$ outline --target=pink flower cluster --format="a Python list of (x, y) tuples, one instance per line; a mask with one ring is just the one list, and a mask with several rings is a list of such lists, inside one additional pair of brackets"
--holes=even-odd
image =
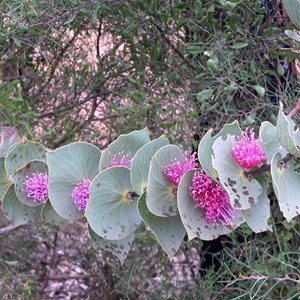
[(89, 189), (91, 182), (91, 180), (87, 179), (85, 179), (77, 185), (74, 189), (72, 193), (72, 197), (75, 204), (78, 210), (84, 212), (86, 208), (88, 199), (89, 199), (90, 194)]
[(234, 147), (232, 149), (232, 154), (237, 162), (242, 168), (249, 169), (257, 166), (261, 164), (266, 158), (263, 148), (262, 142), (258, 139), (256, 139), (252, 128), (250, 131), (247, 128), (246, 131), (242, 133)]
[(233, 218), (240, 215), (239, 211), (235, 210), (230, 203), (228, 194), (219, 183), (216, 182), (207, 175), (200, 171), (196, 171), (194, 175), (192, 180), (192, 184), (190, 188), (190, 195), (196, 202), (195, 208), (201, 208), (205, 210), (205, 217), (208, 222), (211, 222), (216, 225), (221, 224), (227, 226), (234, 226)]
[(174, 185), (178, 186), (181, 179), (184, 174), (189, 170), (196, 168), (198, 165), (196, 161), (196, 153), (192, 154), (190, 158), (188, 160), (187, 155), (187, 153), (185, 153), (180, 161), (176, 161), (164, 167), (163, 171), (164, 173), (167, 177)]
[(27, 197), (33, 198), (33, 203), (45, 202), (48, 196), (48, 177), (47, 173), (41, 173), (36, 172), (31, 175), (32, 176), (27, 176), (26, 175), (27, 179), (24, 183), (25, 187), (23, 191), (27, 192)]
[(124, 166), (130, 168), (132, 163), (131, 155), (130, 153), (126, 154), (123, 153), (123, 151), (116, 154), (112, 156), (114, 157), (111, 157), (110, 162), (107, 166), (106, 164), (106, 168), (116, 166)]

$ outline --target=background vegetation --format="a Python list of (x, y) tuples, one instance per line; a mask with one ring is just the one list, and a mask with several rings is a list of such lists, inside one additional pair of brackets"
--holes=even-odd
[[(275, 121), (279, 102), (283, 102), (287, 110), (293, 106), (300, 93), (299, 80), (299, 44), (285, 34), (285, 30), (295, 30), (280, 1), (267, 1), (183, 0), (179, 1), (155, 0), (120, 1), (59, 0), (45, 1), (2, 0), (0, 4), (0, 126), (17, 126), (21, 134), (42, 142), (51, 149), (75, 140), (89, 141), (103, 149), (120, 134), (148, 126), (153, 137), (165, 134), (176, 144), (189, 151), (195, 150), (197, 142), (209, 128), (218, 129), (226, 123), (239, 119), (242, 126), (258, 126), (262, 120)], [(0, 296), (5, 299), (24, 299), (51, 296), (47, 289), (50, 273), (57, 270), (57, 249), (62, 251), (60, 255), (86, 271), (75, 283), (85, 282), (87, 287), (77, 298), (96, 299), (110, 297), (129, 299), (297, 299), (300, 294), (299, 218), (289, 224), (284, 222), (274, 202), (273, 207), (273, 233), (253, 235), (246, 226), (219, 243), (226, 244), (219, 257), (220, 270), (209, 269), (204, 276), (195, 262), (202, 261), (207, 249), (198, 241), (184, 244), (181, 249), (182, 261), (169, 263), (149, 233), (141, 229), (134, 249), (122, 268), (108, 253), (101, 257), (83, 237), (79, 243), (71, 239), (79, 235), (72, 229), (57, 233), (55, 228), (35, 227), (25, 228), (0, 236)], [(179, 281), (176, 263), (187, 268)], [(82, 224), (77, 224), (83, 235), (86, 231)], [(161, 279), (157, 286), (153, 282), (156, 277)], [(41, 252), (48, 254), (41, 258)], [(88, 273), (88, 265), (93, 267)]]

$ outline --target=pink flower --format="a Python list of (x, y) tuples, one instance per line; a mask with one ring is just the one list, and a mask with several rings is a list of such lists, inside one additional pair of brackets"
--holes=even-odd
[(48, 177), (47, 173), (41, 173), (35, 172), (37, 173), (33, 173), (31, 176), (27, 176), (26, 175), (27, 179), (24, 183), (25, 187), (23, 191), (27, 192), (27, 197), (33, 198), (33, 203), (45, 202), (48, 196)]
[(196, 202), (195, 208), (200, 208), (204, 209), (205, 213), (205, 217), (208, 222), (211, 222), (216, 225), (221, 224), (227, 226), (234, 226), (233, 219), (241, 214), (240, 212), (234, 209), (230, 203), (228, 194), (219, 183), (216, 182), (207, 175), (200, 171), (196, 171), (193, 177), (192, 182), (192, 186), (188, 189), (190, 189), (190, 195)]
[(178, 186), (181, 179), (185, 172), (192, 169), (196, 168), (198, 165), (196, 161), (196, 154), (191, 155), (190, 159), (187, 158), (187, 153), (185, 153), (180, 161), (175, 161), (175, 163), (171, 163), (168, 165), (164, 167), (163, 171), (164, 173), (167, 177), (174, 185)]
[(107, 166), (106, 164), (106, 168), (116, 166), (124, 166), (130, 168), (132, 163), (131, 155), (130, 153), (126, 154), (123, 153), (123, 151), (116, 154), (112, 156), (114, 157), (111, 157), (110, 162)]
[(72, 193), (72, 197), (75, 204), (78, 210), (84, 212), (86, 208), (87, 202), (87, 201), (89, 198), (90, 194), (89, 189), (91, 182), (91, 180), (89, 179), (85, 179), (77, 185), (74, 189)]
[(232, 154), (239, 165), (243, 168), (249, 169), (257, 166), (261, 164), (266, 158), (263, 148), (262, 142), (258, 139), (256, 139), (252, 128), (249, 133), (247, 128), (241, 135), (235, 145), (232, 149)]

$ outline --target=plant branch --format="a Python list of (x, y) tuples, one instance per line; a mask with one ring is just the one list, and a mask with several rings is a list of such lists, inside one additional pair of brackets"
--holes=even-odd
[(296, 116), (295, 115), (300, 111), (300, 97), (299, 97), (294, 108), (292, 109), (288, 115), (288, 117), (292, 118)]

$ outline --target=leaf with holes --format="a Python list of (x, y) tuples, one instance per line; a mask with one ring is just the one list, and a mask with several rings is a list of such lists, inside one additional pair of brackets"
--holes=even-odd
[(92, 180), (98, 173), (99, 162), (101, 154), (100, 150), (95, 146), (91, 144), (83, 142), (76, 142), (52, 151), (47, 152), (47, 157), (49, 173), (48, 181), (49, 183), (49, 197), (51, 204), (56, 212), (63, 218), (70, 221), (74, 221), (83, 218), (84, 214), (78, 210), (72, 199), (72, 194), (75, 187), (85, 179), (89, 179)]
[[(295, 126), (296, 126), (293, 120), (289, 117), (283, 114), (283, 106), (281, 102), (280, 104), (280, 108), (277, 119), (277, 131), (280, 144), (286, 149), (293, 155), (300, 158), (300, 152), (298, 148), (297, 147), (295, 140), (296, 136), (295, 135), (291, 135), (294, 130)], [(298, 135), (298, 130), (297, 133)]]
[(247, 223), (252, 230), (256, 233), (263, 232), (269, 230), (271, 231), (272, 229), (270, 225), (268, 225), (268, 221), (270, 217), (270, 200), (267, 195), (268, 188), (269, 184), (265, 177), (261, 176), (258, 180), (260, 183), (262, 187), (262, 192), (258, 199), (258, 202), (251, 207), (250, 209), (244, 210), (241, 211)]
[(29, 162), (36, 160), (42, 161), (46, 163), (46, 154), (45, 156), (46, 148), (42, 145), (31, 141), (23, 140), (16, 144), (9, 152), (5, 160), (5, 167), (7, 175), (10, 176), (18, 170), (22, 168)]
[(166, 176), (163, 171), (165, 166), (169, 165), (171, 162), (180, 161), (183, 155), (180, 149), (174, 145), (167, 145), (158, 150), (152, 158), (150, 162), (150, 166), (148, 182), (147, 195), (146, 203), (150, 212), (157, 216), (163, 217), (167, 217), (174, 216), (178, 214), (176, 193), (177, 188)]
[(171, 260), (178, 250), (182, 242), (185, 235), (186, 231), (182, 223), (179, 215), (171, 217), (159, 217), (151, 213), (148, 208), (146, 204), (146, 192), (144, 192), (142, 196), (139, 198), (138, 205), (139, 214), (143, 220), (149, 227), (155, 236), (159, 243)]
[(274, 190), (279, 203), (280, 209), (283, 213), (288, 222), (292, 220), (296, 216), (300, 214), (300, 174), (294, 170), (296, 166), (296, 161), (292, 160), (286, 163), (282, 163), (282, 156), (280, 153), (276, 153), (273, 157), (271, 164), (271, 172)]
[(132, 234), (125, 238), (126, 239), (118, 240), (107, 240), (103, 238), (98, 235), (92, 230), (90, 226), (88, 228), (90, 237), (97, 246), (104, 250), (107, 250), (111, 252), (116, 256), (117, 256), (120, 261), (120, 262), (122, 266), (129, 252), (132, 245), (134, 239), (134, 235)]
[(67, 224), (71, 223), (69, 222), (61, 217), (61, 216), (57, 214), (53, 207), (51, 205), (50, 201), (48, 200), (44, 205), (41, 212), (41, 217), (44, 222), (55, 225), (59, 226), (62, 231)]
[(46, 163), (42, 161), (31, 161), (26, 164), (26, 166), (20, 169), (14, 173), (11, 177), (15, 185), (15, 188), (16, 194), (20, 201), (24, 204), (28, 206), (36, 206), (42, 204), (44, 203), (42, 202), (34, 202), (32, 197), (28, 197), (26, 191), (24, 191), (25, 185), (26, 180), (34, 174), (32, 173), (44, 173), (48, 174), (48, 168)]
[(148, 128), (144, 128), (143, 130), (138, 131), (134, 131), (128, 134), (122, 134), (103, 151), (100, 161), (100, 171), (106, 168), (111, 162), (114, 155), (118, 155), (122, 152), (122, 155), (129, 155), (132, 159), (136, 153), (141, 147), (150, 142), (149, 133)]
[(4, 164), (4, 158), (0, 158), (0, 202), (2, 201), (8, 189), (12, 183), (12, 181), (7, 177)]
[(198, 151), (198, 157), (202, 168), (205, 172), (207, 174), (211, 177), (215, 179), (218, 177), (217, 171), (213, 168), (212, 163), (212, 157), (213, 153), (212, 146), (216, 139), (221, 136), (226, 139), (227, 134), (230, 134), (236, 136), (240, 135), (241, 131), (241, 130), (237, 121), (234, 121), (234, 122), (230, 124), (226, 124), (222, 129), (216, 136), (212, 137), (212, 135), (213, 129), (211, 129), (206, 133), (202, 139), (199, 144)]
[(200, 208), (195, 208), (195, 201), (190, 195), (189, 189), (192, 184), (192, 179), (196, 170), (191, 170), (186, 172), (181, 181), (178, 188), (178, 207), (180, 216), (183, 224), (187, 232), (189, 240), (193, 240), (196, 236), (202, 240), (211, 240), (216, 239), (219, 235), (227, 234), (231, 232), (243, 222), (243, 217), (237, 215), (233, 222), (237, 225), (233, 228), (228, 226), (220, 225), (215, 225), (210, 222), (206, 221), (205, 214), (204, 210)]
[(223, 141), (222, 137), (218, 138), (213, 145), (213, 150), (214, 154), (213, 161), (213, 167), (217, 170), (219, 177), (221, 183), (230, 196), (230, 201), (233, 206), (237, 209), (242, 209), (240, 210), (248, 209), (254, 204), (258, 202), (258, 198), (262, 191), (262, 188), (258, 181), (254, 178), (250, 180), (246, 177), (244, 169), (239, 166), (232, 155), (231, 150), (235, 144), (235, 137), (227, 134), (227, 139)]
[(21, 203), (18, 198), (15, 192), (14, 185), (11, 185), (6, 194), (3, 200), (3, 210), (7, 216), (14, 226), (17, 226), (27, 224), (35, 223), (39, 221), (40, 221), (40, 215), (42, 207), (43, 206), (31, 207), (27, 206)]
[(15, 127), (2, 127), (4, 128), (0, 128), (0, 158), (5, 157), (7, 154), (11, 146), (17, 142), (21, 141), (20, 140), (19, 136)]
[(148, 143), (138, 150), (133, 159), (131, 169), (130, 176), (132, 185), (135, 192), (141, 195), (147, 187), (149, 173), (150, 163), (151, 159), (160, 148), (164, 146), (169, 144), (168, 139), (163, 136), (159, 137), (159, 138)]
[(121, 240), (126, 238), (132, 234), (137, 229), (140, 224), (141, 220), (137, 210), (137, 197), (132, 194), (133, 190), (130, 179), (130, 170), (126, 167), (111, 167), (100, 172), (94, 179), (90, 187), (90, 197), (87, 206), (85, 215), (89, 224), (94, 232), (101, 237), (110, 240)]
[(266, 121), (265, 121), (261, 123), (261, 124), (259, 132), (259, 137), (262, 141), (264, 146), (264, 151), (266, 155), (267, 159), (267, 163), (270, 164), (272, 158), (275, 153), (276, 152), (280, 151), (284, 156), (288, 153), (286, 149), (282, 147), (278, 140), (276, 127), (271, 124), (270, 122)]

